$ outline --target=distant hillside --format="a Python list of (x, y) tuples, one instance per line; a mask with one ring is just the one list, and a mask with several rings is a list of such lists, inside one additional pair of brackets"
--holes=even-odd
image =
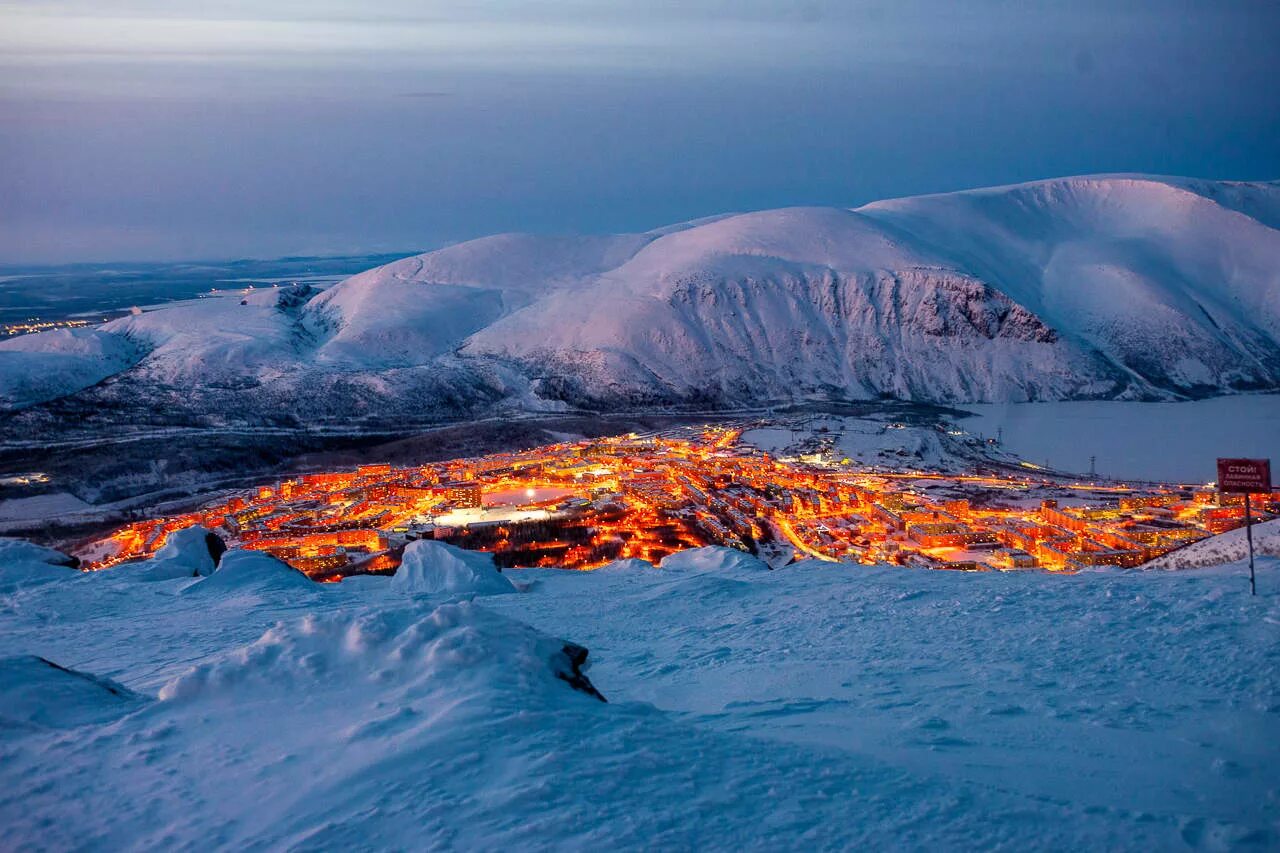
[(1171, 399), (1280, 387), (1280, 185), (1133, 176), (1095, 176), (878, 202), (858, 209), (794, 208), (719, 217), (638, 234), (603, 237), (495, 236), (404, 259), (355, 276), (318, 295), (264, 291), (249, 299), (209, 299), (168, 307), (75, 333), (32, 335), (0, 342), (0, 402), (11, 408), (80, 394), (87, 404), (159, 403), (193, 411), (328, 418), (406, 410), (443, 415), (489, 412), (494, 406), (630, 408), (645, 405), (720, 406), (834, 397), (966, 402), (1088, 398)]

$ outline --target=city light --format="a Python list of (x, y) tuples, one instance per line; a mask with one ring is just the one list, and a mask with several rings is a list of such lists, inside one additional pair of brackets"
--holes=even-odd
[[(1137, 566), (1181, 546), (1243, 524), (1243, 498), (1196, 486), (1133, 487), (1118, 483), (1082, 483), (1053, 478), (1037, 466), (1034, 478), (1013, 468), (1004, 473), (949, 474), (923, 470), (884, 471), (813, 453), (785, 462), (742, 442), (738, 428), (709, 427), (583, 441), (412, 467), (373, 464), (346, 471), (307, 474), (217, 501), (191, 513), (131, 523), (83, 550), (90, 570), (152, 556), (174, 531), (198, 524), (220, 533), (232, 546), (266, 551), (318, 579), (394, 571), (406, 542), (430, 537), (475, 550), (492, 551), (499, 565), (590, 569), (629, 556), (656, 562), (676, 550), (714, 544), (789, 558), (974, 571), (1036, 569), (1071, 572), (1090, 565)], [(1255, 496), (1255, 504), (1272, 513), (1280, 512), (1280, 493)]]

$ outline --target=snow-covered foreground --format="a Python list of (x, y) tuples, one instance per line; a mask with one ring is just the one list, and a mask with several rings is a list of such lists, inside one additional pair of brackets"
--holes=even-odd
[[(1260, 559), (1259, 597), (1250, 599), (1240, 564), (1187, 572), (973, 575), (804, 563), (771, 572), (749, 557), (717, 549), (679, 554), (659, 569), (634, 561), (589, 573), (509, 571), (513, 586), (496, 584), (485, 559), (416, 546), (411, 579), (361, 578), (317, 586), (263, 555), (228, 552), (213, 573), (193, 534), (166, 555), (164, 567), (125, 567), (88, 576), (51, 564), (53, 553), (14, 545), (0, 548), (0, 627), (9, 657), (0, 666), (0, 847), (501, 848), (834, 848), (1267, 849), (1280, 844), (1280, 608), (1278, 558)], [(566, 640), (590, 648), (588, 677), (609, 702), (601, 702), (576, 670), (580, 655)]]

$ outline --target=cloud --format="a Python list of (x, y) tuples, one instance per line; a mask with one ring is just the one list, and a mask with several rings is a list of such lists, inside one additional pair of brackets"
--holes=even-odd
[(0, 235), (0, 255), (73, 257), (283, 254), (315, 247), (436, 244), (503, 230), (596, 231), (640, 229), (706, 214), (801, 203), (850, 205), (883, 197), (1083, 172), (1146, 171), (1255, 179), (1280, 175), (1279, 54), (1271, 43), (1280, 10), (1260, 3), (1158, 0), (1051, 2), (916, 0), (588, 0), (437, 2), (305, 0), (0, 0)]

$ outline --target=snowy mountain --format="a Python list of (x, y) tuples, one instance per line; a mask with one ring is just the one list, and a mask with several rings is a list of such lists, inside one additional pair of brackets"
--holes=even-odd
[(1166, 399), (1280, 387), (1280, 184), (1101, 175), (880, 202), (856, 209), (792, 208), (712, 218), (636, 235), (569, 238), (503, 234), (404, 259), (352, 277), (321, 293), (260, 291), (246, 298), (199, 300), (115, 321), (86, 334), (44, 333), (0, 342), (0, 398), (11, 408), (83, 392), (100, 401), (163, 400), (195, 410), (296, 411), (302, 416), (346, 415), (409, 408), (470, 415), (503, 402), (529, 408), (628, 407), (644, 403), (723, 406), (824, 397), (969, 402), (1083, 398)]
[(1280, 560), (1259, 558), (1259, 596), (1250, 598), (1243, 565), (1179, 572), (1113, 571), (1059, 577), (1038, 572), (970, 574), (806, 562), (771, 571), (747, 554), (716, 548), (682, 552), (655, 566), (633, 559), (593, 572), (513, 570), (497, 575), (489, 558), (430, 543), (400, 575), (317, 584), (261, 552), (228, 550), (211, 572), (205, 538), (198, 530), (156, 560), (85, 575), (61, 565), (53, 553), (0, 539), (0, 780), (0, 847), (135, 849), (209, 847), (264, 849), (951, 849), (1266, 850), (1277, 839), (1277, 744)]

